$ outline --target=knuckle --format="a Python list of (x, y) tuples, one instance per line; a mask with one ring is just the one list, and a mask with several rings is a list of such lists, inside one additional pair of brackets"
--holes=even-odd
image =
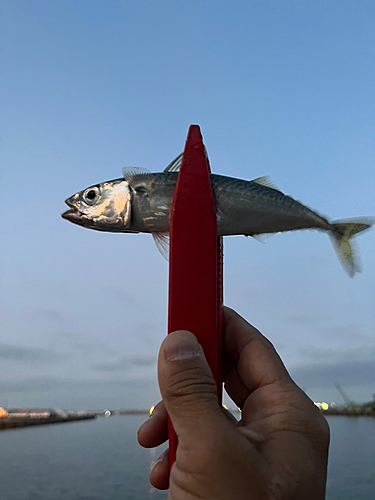
[(192, 401), (201, 400), (201, 401), (212, 400), (213, 397), (217, 399), (216, 391), (217, 393), (216, 385), (211, 375), (204, 370), (204, 368), (187, 366), (182, 369), (169, 375), (168, 380), (163, 392), (163, 396), (167, 401), (171, 402), (175, 400), (179, 400), (179, 404), (188, 404)]
[(330, 437), (330, 433), (329, 426), (326, 420), (319, 410), (305, 394), (296, 398), (295, 391), (287, 391), (284, 393), (285, 403), (281, 405), (275, 415), (276, 427), (281, 430), (292, 431), (304, 436), (313, 446), (316, 450), (326, 454), (329, 445)]

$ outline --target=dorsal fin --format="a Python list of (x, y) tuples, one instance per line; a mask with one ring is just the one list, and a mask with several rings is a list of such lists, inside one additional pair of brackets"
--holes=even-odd
[(164, 172), (178, 172), (180, 168), (182, 159), (183, 153), (181, 153), (169, 164), (167, 166), (164, 170)]
[(136, 176), (143, 175), (147, 175), (151, 173), (148, 169), (139, 167), (125, 167), (122, 169), (123, 177), (127, 182), (129, 182)]
[(277, 187), (273, 184), (269, 177), (270, 176), (264, 176), (252, 180), (252, 182), (253, 182), (266, 187), (271, 188), (282, 193), (282, 191)]

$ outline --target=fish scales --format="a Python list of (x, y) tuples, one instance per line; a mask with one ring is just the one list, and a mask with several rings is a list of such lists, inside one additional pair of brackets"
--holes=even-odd
[[(327, 220), (297, 201), (275, 189), (264, 186), (256, 182), (232, 178), (212, 174), (212, 185), (218, 213), (218, 234), (223, 235), (229, 235), (242, 234), (251, 236), (267, 233), (273, 233), (307, 228), (328, 229), (329, 225)], [(232, 224), (235, 219), (236, 223)]]
[[(329, 229), (329, 222), (302, 204), (274, 189), (263, 186), (255, 182), (211, 174), (210, 177), (217, 210), (218, 235), (222, 236), (239, 234), (250, 235), (310, 228)], [(166, 172), (146, 175), (135, 176), (128, 182), (133, 191), (132, 216), (132, 229), (141, 232), (168, 231), (169, 227), (170, 209), (178, 174)]]

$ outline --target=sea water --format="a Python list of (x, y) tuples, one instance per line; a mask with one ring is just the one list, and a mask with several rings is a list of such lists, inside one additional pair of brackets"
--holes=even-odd
[[(120, 500), (166, 499), (167, 493), (153, 489), (147, 480), (150, 468), (164, 448), (147, 450), (140, 447), (136, 439), (136, 431), (147, 416), (132, 415), (119, 417), (99, 418), (95, 420), (4, 431), (0, 433), (0, 499), (5, 500)], [(332, 417), (328, 419), (331, 429), (331, 443), (327, 489), (327, 500), (370, 500), (374, 498), (375, 484), (375, 418), (365, 417)]]

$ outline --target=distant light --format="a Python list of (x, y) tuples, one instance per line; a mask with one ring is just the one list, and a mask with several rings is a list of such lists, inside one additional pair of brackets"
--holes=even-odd
[(150, 416), (151, 416), (155, 408), (155, 406), (152, 406), (149, 411)]
[(329, 406), (326, 402), (324, 402), (321, 404), (321, 408), (324, 410), (328, 410)]
[(322, 404), (320, 402), (314, 402), (315, 406), (317, 406), (320, 410), (322, 406)]
[(0, 418), (3, 418), (8, 416), (8, 412), (4, 409), (0, 407)]
[(111, 415), (111, 411), (107, 410), (104, 412), (104, 416), (107, 417), (109, 417)]
[(337, 406), (335, 402), (331, 402), (331, 405), (329, 405), (333, 408), (335, 408)]

